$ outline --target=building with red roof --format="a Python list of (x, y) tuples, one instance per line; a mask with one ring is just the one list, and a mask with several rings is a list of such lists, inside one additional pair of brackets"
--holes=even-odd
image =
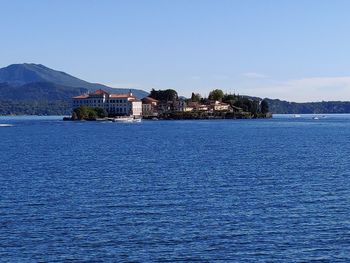
[(93, 107), (101, 108), (107, 111), (109, 115), (122, 116), (127, 116), (142, 117), (142, 102), (135, 97), (131, 92), (124, 94), (111, 94), (101, 89), (100, 89), (91, 93), (85, 94), (80, 95), (72, 98), (73, 100), (73, 107), (76, 108), (82, 105)]

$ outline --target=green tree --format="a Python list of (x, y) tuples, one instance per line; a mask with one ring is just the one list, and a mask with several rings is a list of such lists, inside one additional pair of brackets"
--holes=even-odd
[(201, 100), (201, 95), (197, 93), (196, 94), (192, 92), (191, 99), (192, 102), (200, 102)]
[(214, 100), (221, 101), (224, 97), (224, 93), (223, 91), (219, 89), (216, 89), (210, 92), (208, 97), (209, 97), (210, 100)]
[(86, 119), (88, 118), (89, 110), (90, 107), (83, 105), (79, 106), (78, 108), (74, 109), (75, 114), (76, 112), (77, 119), (82, 120), (82, 119)]
[(94, 110), (99, 118), (103, 118), (108, 117), (108, 114), (106, 110), (105, 109), (96, 107), (95, 109), (94, 107)]
[(261, 112), (261, 113), (265, 114), (269, 112), (269, 107), (268, 103), (265, 99), (261, 101), (261, 106), (260, 104)]
[(178, 95), (176, 91), (171, 89), (164, 90), (160, 90), (156, 91), (157, 90), (152, 89), (149, 96), (151, 96), (150, 97), (163, 102), (171, 101), (175, 101), (178, 100)]
[(234, 94), (225, 94), (222, 100), (224, 102), (228, 102), (235, 101), (236, 99), (236, 95)]
[(102, 109), (97, 108), (93, 108), (89, 106), (83, 105), (82, 105), (77, 108), (74, 109), (72, 115), (72, 119), (76, 119), (81, 120), (85, 119), (85, 120), (89, 119), (90, 120), (95, 119), (99, 117), (102, 117), (105, 113), (106, 112)]
[(88, 115), (88, 119), (91, 120), (95, 120), (98, 116), (95, 110), (93, 110), (93, 109), (89, 111)]

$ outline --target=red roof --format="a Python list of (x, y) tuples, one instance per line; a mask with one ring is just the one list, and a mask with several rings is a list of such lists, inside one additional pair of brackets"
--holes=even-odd
[(103, 94), (108, 95), (109, 95), (109, 93), (101, 89), (97, 90), (94, 92), (89, 94), (92, 95), (105, 95)]
[(101, 89), (100, 89), (88, 94), (84, 94), (77, 96), (73, 97), (73, 99), (86, 99), (90, 97), (99, 96), (101, 96), (106, 95), (109, 99), (118, 98), (129, 98), (134, 100), (138, 99), (137, 98), (129, 93), (121, 94), (110, 94), (107, 92)]
[(110, 94), (110, 98), (126, 98), (133, 97), (134, 99), (134, 96), (130, 96), (130, 94)]
[(73, 97), (73, 99), (85, 99), (89, 97), (89, 95), (87, 94), (83, 94), (78, 96)]
[(155, 99), (150, 97), (145, 97), (141, 100), (147, 102), (157, 102), (159, 101)]

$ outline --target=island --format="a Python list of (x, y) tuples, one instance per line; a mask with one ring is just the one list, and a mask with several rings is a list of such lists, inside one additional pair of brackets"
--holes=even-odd
[(140, 121), (141, 119), (184, 120), (188, 119), (192, 120), (201, 119), (245, 119), (268, 118), (272, 118), (267, 100), (263, 99), (233, 94), (225, 94), (222, 90), (218, 89), (212, 90), (206, 98), (197, 93), (192, 93), (191, 98), (179, 97), (177, 92), (173, 89), (159, 90), (152, 89), (149, 95), (139, 100), (132, 92), (121, 94), (114, 94), (100, 89), (93, 92), (81, 94), (72, 98), (73, 102), (73, 109), (72, 116), (63, 120), (100, 120), (123, 121)]

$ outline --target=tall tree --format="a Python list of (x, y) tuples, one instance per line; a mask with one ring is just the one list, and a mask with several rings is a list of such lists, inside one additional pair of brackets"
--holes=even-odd
[(192, 102), (200, 102), (201, 100), (201, 95), (197, 93), (196, 94), (192, 92), (191, 99)]
[(261, 113), (265, 114), (269, 112), (269, 106), (267, 100), (265, 100), (265, 99), (261, 101), (261, 106), (260, 104), (261, 112)]
[(156, 91), (157, 90), (152, 89), (149, 96), (157, 100), (165, 102), (168, 101), (174, 101), (178, 100), (178, 95), (176, 91), (171, 89), (164, 90), (160, 90)]
[(212, 90), (209, 94), (209, 98), (210, 100), (214, 100), (221, 101), (222, 100), (224, 96), (224, 92), (223, 91), (219, 89), (214, 89), (216, 90)]

